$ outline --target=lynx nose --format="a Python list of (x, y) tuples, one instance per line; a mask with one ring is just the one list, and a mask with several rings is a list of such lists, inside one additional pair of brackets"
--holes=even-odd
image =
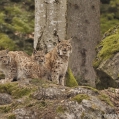
[(66, 51), (66, 48), (64, 48), (63, 51)]

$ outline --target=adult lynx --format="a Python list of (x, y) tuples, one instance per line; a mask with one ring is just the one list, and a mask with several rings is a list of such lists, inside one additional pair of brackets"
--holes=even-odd
[(51, 76), (51, 80), (57, 84), (60, 84), (64, 86), (65, 84), (65, 75), (67, 70), (70, 53), (72, 52), (71, 40), (71, 39), (68, 40), (63, 40), (59, 43), (57, 45), (54, 49), (45, 55), (46, 61), (45, 65), (46, 67), (49, 71), (51, 75), (49, 76)]

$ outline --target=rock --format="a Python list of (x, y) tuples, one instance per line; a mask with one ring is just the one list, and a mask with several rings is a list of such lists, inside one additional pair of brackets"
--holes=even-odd
[[(94, 61), (93, 65), (97, 74), (99, 81), (96, 83), (100, 83), (100, 86), (104, 86), (99, 88), (117, 87), (115, 88), (119, 87), (119, 67), (118, 69), (119, 65), (119, 39), (118, 41), (119, 37), (118, 31), (119, 33), (119, 28), (115, 30), (115, 28), (118, 28), (116, 27), (114, 27), (114, 29), (111, 30), (113, 31), (109, 33), (114, 33), (106, 36), (108, 37), (104, 37), (104, 38), (97, 47), (96, 49), (97, 51), (97, 55)], [(115, 31), (117, 32), (112, 32), (114, 31)]]
[(78, 94), (91, 94), (89, 95), (93, 94), (92, 95), (96, 93), (97, 90), (95, 89), (96, 90), (92, 91), (93, 89), (92, 87), (92, 90), (86, 89), (82, 87), (73, 88), (63, 87), (62, 86), (57, 88), (56, 86), (53, 87), (41, 88), (34, 93), (33, 96), (34, 98), (39, 100), (42, 99), (60, 99), (69, 98), (74, 96)]
[(60, 99), (64, 97), (65, 95), (65, 90), (67, 89), (63, 88), (51, 87), (47, 87), (49, 88), (40, 88), (40, 90), (36, 91), (33, 95), (34, 98), (38, 99), (38, 100), (46, 98), (44, 99)]
[[(9, 119), (104, 119), (118, 119), (118, 108), (114, 108), (118, 105), (119, 94), (119, 90), (115, 88), (114, 92), (116, 92), (116, 97), (112, 99), (116, 100), (114, 102), (111, 98), (111, 96), (114, 96), (114, 93), (107, 93), (106, 90), (102, 91), (100, 91), (94, 88), (87, 86), (68, 87), (52, 84), (48, 82), (44, 82), (38, 79), (35, 79), (35, 83), (27, 85), (27, 87), (31, 90), (29, 93), (23, 92), (26, 94), (19, 97), (13, 95), (13, 92), (17, 93), (18, 91), (22, 89), (22, 90), (26, 89), (26, 86), (23, 86), (22, 87), (19, 83), (14, 85), (10, 85), (14, 82), (11, 82), (9, 85), (9, 89), (12, 93), (8, 92), (12, 97), (14, 101), (13, 101), (8, 105), (0, 105), (0, 118), (4, 119), (8, 118)], [(6, 88), (1, 83), (1, 91), (3, 90), (2, 88), (7, 89), (8, 87), (8, 83)], [(7, 98), (9, 97), (1, 96), (0, 97), (5, 97), (5, 99), (9, 99)], [(41, 86), (40, 82), (43, 82)], [(39, 83), (37, 83), (38, 80)]]
[(101, 92), (107, 94), (110, 98), (110, 99), (113, 103), (115, 107), (117, 114), (119, 114), (119, 89), (109, 88), (110, 89), (106, 89)]
[[(106, 118), (106, 115), (110, 115), (110, 114), (115, 115), (117, 115), (113, 106), (113, 104), (109, 103), (107, 98), (109, 97), (104, 96), (103, 98), (103, 93), (101, 93), (97, 90), (93, 88), (89, 87), (80, 87), (72, 88), (64, 87), (54, 86), (52, 87), (48, 87), (38, 91), (33, 94), (35, 97), (35, 99), (42, 100), (40, 99), (48, 100), (46, 99), (50, 100), (48, 99), (55, 101), (53, 102), (54, 104), (56, 100), (58, 101), (55, 105), (56, 110), (52, 110), (57, 114), (54, 115), (56, 116), (50, 119), (87, 119), (85, 118), (92, 119), (102, 119), (105, 115), (105, 119), (109, 119), (109, 117), (107, 116)], [(45, 119), (45, 115), (41, 118), (44, 119)], [(43, 92), (43, 93), (40, 92), (44, 91)], [(54, 106), (53, 104), (52, 106)], [(46, 111), (45, 113), (47, 113)], [(76, 97), (78, 98), (75, 98)], [(105, 101), (102, 101), (103, 100)]]
[(10, 95), (5, 93), (0, 93), (0, 105), (4, 105), (12, 103), (12, 99)]
[(114, 55), (115, 56), (102, 62), (97, 69), (98, 70), (102, 71), (109, 76), (114, 80), (118, 82), (119, 82), (119, 67), (118, 69), (119, 65), (119, 53), (118, 53)]
[(16, 119), (38, 119), (37, 114), (35, 111), (23, 108), (18, 108), (20, 109), (16, 109), (14, 112), (15, 116), (16, 114)]

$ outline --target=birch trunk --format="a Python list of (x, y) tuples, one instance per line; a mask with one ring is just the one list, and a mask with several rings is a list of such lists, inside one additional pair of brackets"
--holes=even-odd
[(88, 85), (95, 86), (95, 83), (96, 75), (92, 65), (93, 60), (96, 54), (95, 52), (95, 48), (98, 43), (100, 39), (100, 32), (99, 23), (100, 17), (99, 19), (100, 13), (100, 7), (99, 9), (100, 4), (100, 0), (35, 0), (35, 27), (34, 48), (37, 49), (44, 49), (46, 53), (50, 51), (58, 42), (59, 38), (61, 40), (70, 38), (72, 35), (73, 37), (72, 43), (73, 47), (73, 52), (70, 58), (69, 66), (70, 66), (72, 70), (74, 75), (79, 82), (80, 84), (85, 85), (83, 84)]
[(37, 49), (43, 49), (47, 52), (49, 52), (58, 42), (59, 38), (62, 39), (64, 39), (66, 36), (66, 17), (67, 5), (66, 0), (35, 0), (35, 31), (34, 48)]

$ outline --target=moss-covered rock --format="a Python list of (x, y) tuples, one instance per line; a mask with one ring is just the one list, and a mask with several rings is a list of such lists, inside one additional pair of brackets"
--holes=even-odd
[(119, 44), (119, 33), (115, 33), (115, 34), (110, 35), (106, 37), (106, 38), (102, 40), (100, 44), (98, 45), (96, 49), (98, 52), (98, 53), (95, 60), (93, 64), (93, 65), (96, 69), (100, 64), (101, 62), (106, 60), (112, 57), (118, 52), (119, 52), (119, 46), (118, 48)]
[(80, 94), (76, 95), (76, 96), (72, 98), (72, 100), (77, 101), (79, 103), (81, 103), (83, 99), (89, 100), (91, 98), (86, 94)]
[(118, 87), (118, 82), (119, 78), (118, 75), (119, 70), (118, 66), (119, 62), (118, 57), (119, 59), (119, 26), (115, 26), (115, 27), (109, 30), (104, 34), (103, 38), (104, 38), (97, 47), (96, 49), (97, 51), (97, 55), (93, 63), (93, 65), (97, 73), (98, 77), (98, 78), (100, 81), (98, 83), (98, 87), (101, 88), (102, 88), (103, 85), (103, 88), (108, 88), (110, 86), (114, 87)]
[(74, 76), (73, 75), (73, 74), (70, 68), (68, 68), (68, 71), (66, 75), (66, 86), (71, 87), (78, 86), (78, 84)]
[(110, 99), (108, 95), (104, 94), (102, 94), (98, 96), (100, 100), (101, 99), (103, 101), (104, 101), (108, 104), (113, 107), (114, 106)]
[(19, 98), (29, 94), (31, 93), (31, 89), (29, 89), (26, 87), (20, 87), (18, 83), (7, 83), (3, 84), (0, 84), (0, 93), (5, 93), (9, 94), (15, 98)]
[[(95, 118), (98, 112), (99, 117), (101, 117), (105, 114), (110, 114), (110, 110), (114, 110), (114, 108), (111, 104), (107, 95), (106, 97), (104, 92), (104, 95), (102, 91), (100, 94), (100, 91), (97, 93), (96, 89), (91, 89), (93, 88), (80, 86), (74, 88), (57, 85), (53, 84), (53, 83), (48, 81), (45, 82), (47, 86), (47, 87), (42, 86), (45, 84), (37, 79), (31, 79), (33, 80), (29, 82), (29, 84), (24, 85), (25, 82), (22, 80), (17, 82), (13, 82), (4, 84), (0, 84), (0, 92), (2, 93), (6, 93), (11, 95), (13, 101), (9, 104), (4, 105), (0, 105), (0, 118), (3, 119), (10, 119), (21, 118), (25, 118), (42, 119), (40, 118), (48, 119), (48, 118), (52, 119), (56, 118), (69, 119), (69, 117), (74, 118), (85, 118), (89, 117), (89, 119)], [(43, 96), (40, 99), (39, 96)], [(114, 115), (117, 112), (113, 112)], [(38, 98), (34, 98), (34, 96), (36, 97)]]

